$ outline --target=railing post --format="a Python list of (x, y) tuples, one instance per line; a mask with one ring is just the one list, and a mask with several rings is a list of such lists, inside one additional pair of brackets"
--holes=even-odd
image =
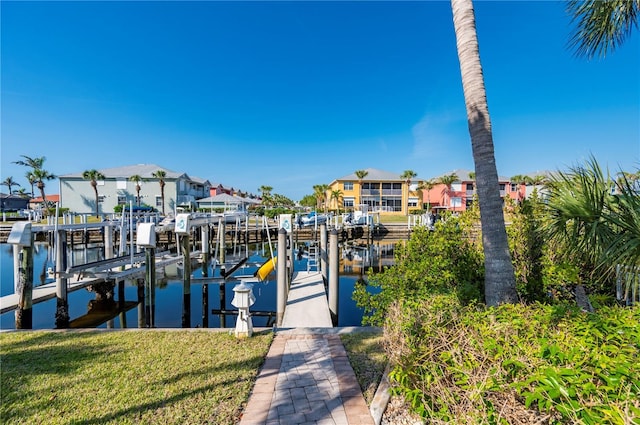
[(331, 229), (329, 236), (329, 275), (328, 296), (329, 308), (333, 327), (338, 326), (338, 316), (339, 294), (339, 262), (338, 233), (336, 229)]

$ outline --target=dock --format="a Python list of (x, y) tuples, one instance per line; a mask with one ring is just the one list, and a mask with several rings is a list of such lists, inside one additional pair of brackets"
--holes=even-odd
[(331, 328), (333, 327), (323, 279), (321, 273), (316, 271), (300, 271), (294, 273), (287, 299), (282, 326), (284, 328)]
[[(121, 267), (117, 260), (104, 260), (96, 263), (103, 263), (104, 267), (99, 270), (93, 270), (84, 265), (84, 269), (76, 272), (67, 279), (67, 293), (73, 292), (108, 280), (118, 280), (126, 278), (130, 279), (144, 277), (145, 272), (144, 261), (138, 262), (132, 265), (125, 266), (125, 270), (117, 270)], [(57, 282), (51, 282), (43, 285), (35, 286), (32, 293), (32, 305), (52, 299), (56, 297)], [(18, 308), (19, 294), (14, 293), (0, 297), (0, 315)], [(180, 262), (183, 260), (182, 256), (160, 253), (156, 259), (156, 268), (159, 272), (166, 266)], [(198, 257), (201, 253), (193, 252), (192, 258)], [(114, 267), (117, 263), (118, 267)]]

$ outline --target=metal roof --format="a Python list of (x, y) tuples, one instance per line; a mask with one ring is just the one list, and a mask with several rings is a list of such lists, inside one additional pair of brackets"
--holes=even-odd
[[(134, 175), (138, 175), (145, 179), (156, 179), (152, 174), (158, 171), (164, 171), (167, 179), (173, 179), (184, 178), (195, 182), (204, 184), (209, 183), (208, 180), (197, 177), (192, 177), (185, 173), (176, 172), (154, 164), (137, 164), (133, 165), (102, 169), (97, 170), (101, 173), (108, 179), (121, 178), (128, 178)], [(73, 173), (60, 176), (62, 178), (83, 178), (83, 172)]]

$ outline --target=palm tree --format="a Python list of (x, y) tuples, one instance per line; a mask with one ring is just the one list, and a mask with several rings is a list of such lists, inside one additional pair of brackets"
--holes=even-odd
[(427, 210), (431, 210), (430, 199), (430, 192), (436, 184), (433, 180), (429, 180), (421, 181), (418, 185), (417, 189), (420, 194), (420, 199), (422, 200), (423, 199), (423, 195), (422, 191), (427, 189)]
[(363, 179), (368, 175), (368, 171), (364, 170), (357, 170), (356, 169), (355, 174), (358, 179), (359, 187), (359, 204), (363, 204), (362, 195), (362, 187)]
[(36, 182), (35, 178), (32, 171), (28, 171), (25, 175), (25, 177), (28, 181), (31, 187), (31, 198), (34, 198), (34, 186)]
[(343, 198), (343, 194), (342, 190), (338, 189), (336, 189), (331, 191), (331, 193), (330, 197), (331, 201), (335, 200), (338, 214), (340, 214), (340, 206), (342, 202)]
[(14, 164), (26, 166), (31, 168), (34, 169), (42, 168), (45, 160), (46, 159), (43, 155), (43, 157), (31, 157), (24, 155), (20, 155), (25, 159), (12, 162), (14, 163)]
[(452, 173), (450, 174), (444, 175), (442, 176), (437, 179), (437, 183), (444, 185), (445, 187), (443, 191), (446, 196), (445, 197), (445, 201), (447, 196), (448, 198), (449, 196), (449, 202), (443, 202), (443, 204), (447, 205), (447, 203), (450, 207), (450, 199), (451, 185), (456, 181), (459, 179), (456, 173)]
[(25, 160), (20, 160), (13, 162), (16, 164), (30, 167), (31, 169), (26, 175), (29, 181), (32, 185), (32, 198), (33, 196), (33, 183), (40, 191), (46, 215), (48, 203), (46, 199), (44, 190), (45, 186), (44, 180), (51, 180), (56, 178), (55, 175), (43, 169), (43, 165), (46, 158), (44, 157), (30, 157), (26, 155), (20, 155)]
[(498, 176), (495, 160), (491, 125), (478, 46), (474, 12), (472, 0), (451, 0), (459, 60), (473, 154), (478, 192), (485, 263), (485, 302), (491, 306), (503, 303), (514, 303), (518, 301), (514, 270), (511, 260), (500, 195)]
[(567, 4), (567, 10), (576, 26), (575, 30), (570, 39), (569, 43), (571, 47), (576, 49), (578, 55), (585, 56), (590, 59), (597, 55), (604, 58), (608, 51), (612, 51), (622, 44), (630, 34), (633, 27), (638, 27), (638, 17), (640, 13), (640, 0), (569, 0)]
[(48, 203), (45, 196), (45, 190), (44, 192), (45, 185), (44, 180), (52, 180), (56, 178), (55, 175), (41, 168), (38, 169), (34, 169), (32, 173), (36, 183), (36, 187), (39, 189), (41, 196), (43, 200), (43, 205), (45, 208), (45, 213), (47, 213)]
[(271, 197), (271, 192), (273, 189), (273, 187), (264, 185), (262, 185), (258, 190), (261, 192), (262, 202), (263, 205), (267, 206), (272, 202)]
[[(408, 206), (409, 195), (411, 180), (416, 177), (417, 177), (417, 173), (412, 170), (405, 170), (400, 176), (401, 179), (405, 180), (407, 189), (407, 194), (406, 201), (407, 199), (407, 204)], [(408, 212), (408, 207), (407, 209), (407, 214)]]
[(104, 174), (94, 169), (84, 171), (82, 175), (85, 180), (89, 180), (92, 187), (94, 191), (95, 197), (95, 208), (96, 218), (99, 218), (99, 196), (97, 186), (98, 186), (97, 181), (100, 180), (104, 180), (105, 178)]
[(136, 174), (129, 177), (129, 180), (135, 183), (136, 185), (135, 190), (136, 188), (136, 202), (137, 206), (140, 206), (140, 193), (141, 187), (140, 183), (145, 180), (141, 177), (142, 176)]
[(526, 189), (523, 193), (523, 186), (525, 186), (531, 182), (531, 178), (529, 176), (525, 175), (518, 174), (518, 175), (513, 176), (510, 178), (510, 182), (518, 185), (518, 197), (517, 201), (522, 202), (526, 194)]
[(330, 187), (326, 184), (319, 184), (313, 186), (314, 192), (314, 196), (316, 197), (316, 201), (317, 209), (321, 209), (324, 204), (324, 209), (326, 214), (327, 206), (327, 201), (326, 203), (327, 196), (327, 192)]
[(152, 173), (152, 177), (158, 179), (160, 187), (161, 192), (162, 212), (163, 217), (165, 214), (165, 184), (166, 172), (163, 170), (157, 170), (156, 172)]
[(12, 176), (8, 176), (4, 181), (0, 182), (0, 185), (3, 185), (8, 187), (8, 193), (10, 196), (13, 192), (12, 187), (14, 186), (18, 187), (21, 185), (15, 181)]

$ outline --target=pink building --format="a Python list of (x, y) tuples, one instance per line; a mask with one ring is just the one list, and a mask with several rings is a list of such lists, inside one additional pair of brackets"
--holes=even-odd
[[(431, 180), (437, 183), (429, 190), (423, 189), (423, 203), (425, 209), (438, 210), (463, 211), (470, 207), (475, 200), (476, 191), (475, 180), (473, 177), (473, 172), (469, 170), (458, 169), (434, 178)], [(521, 182), (511, 182), (509, 178), (499, 176), (500, 192), (501, 197), (509, 197), (518, 202), (522, 201), (525, 197), (526, 193), (526, 185)], [(452, 176), (452, 183), (448, 185), (439, 182), (446, 179), (447, 176)]]

